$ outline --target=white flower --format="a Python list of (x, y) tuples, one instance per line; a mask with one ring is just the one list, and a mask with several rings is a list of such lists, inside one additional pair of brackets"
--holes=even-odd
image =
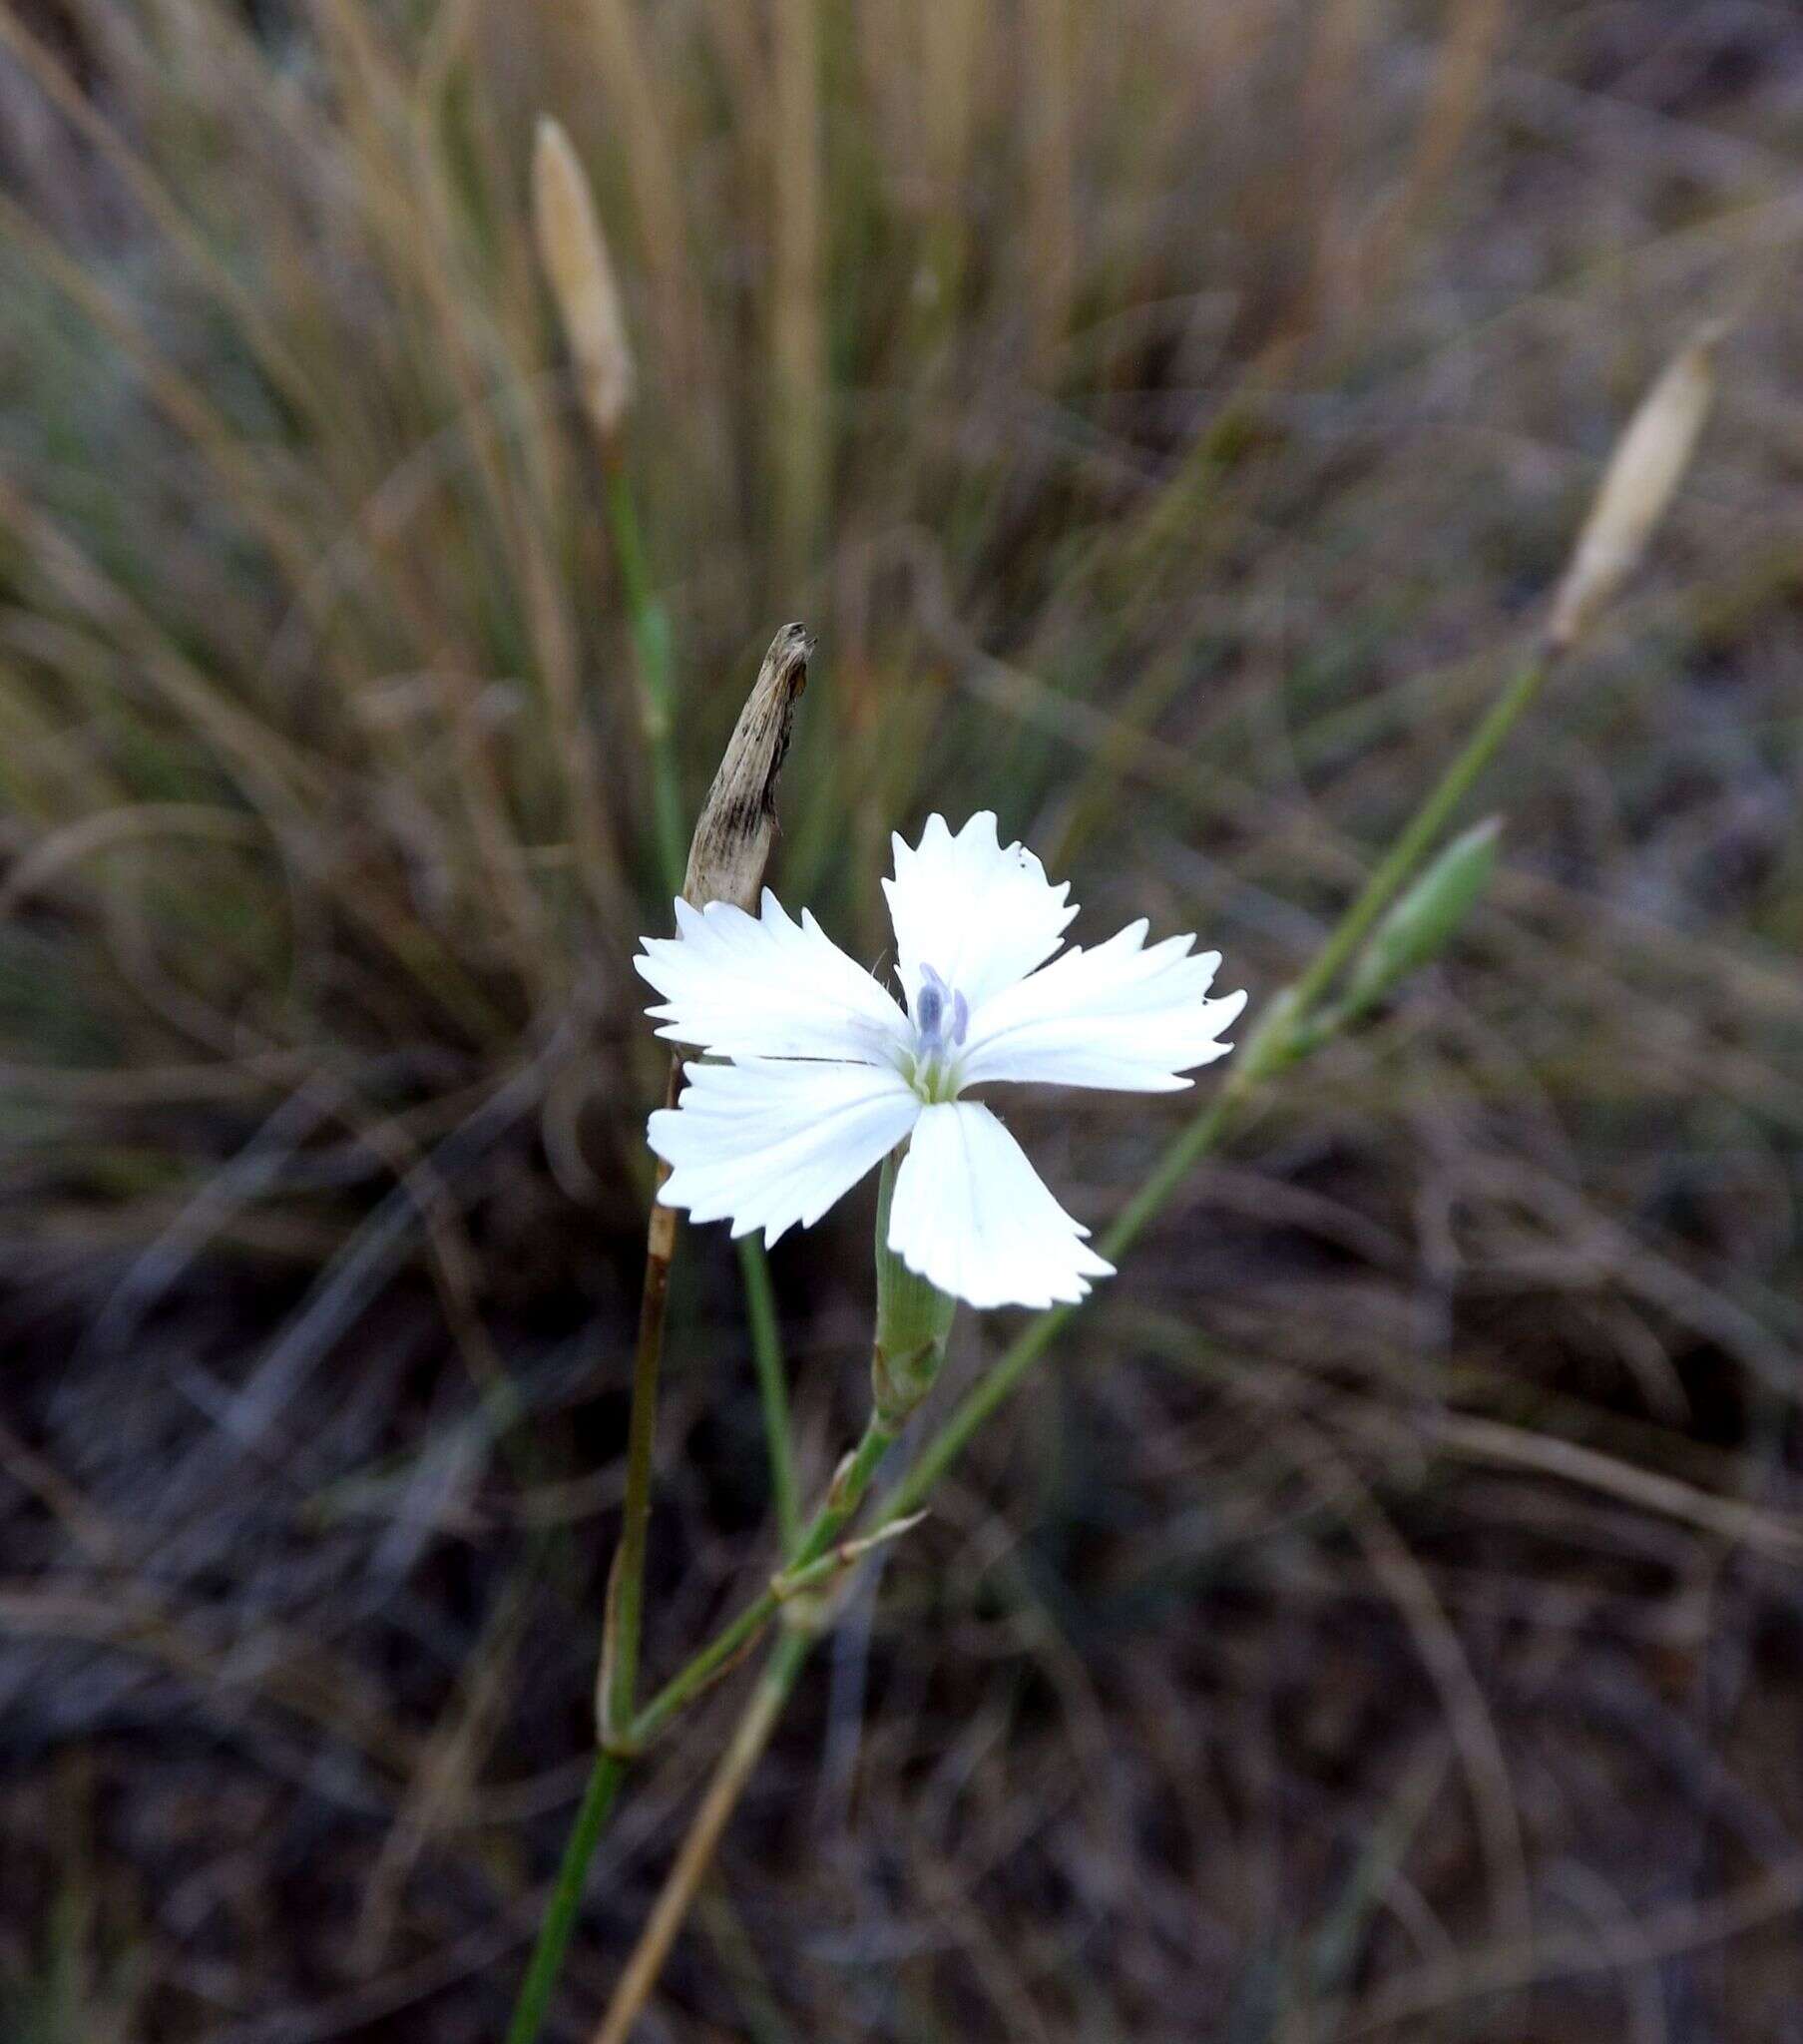
[(939, 1289), (981, 1307), (1078, 1301), (1111, 1267), (1086, 1246), (1088, 1231), (1062, 1210), (1001, 1120), (967, 1093), (991, 1082), (1021, 1081), (1150, 1093), (1189, 1085), (1180, 1074), (1224, 1055), (1220, 1034), (1242, 1010), (1244, 993), (1207, 1000), (1219, 953), (1191, 954), (1191, 935), (1144, 946), (1147, 922), (1137, 920), (1095, 949), (1059, 949), (1075, 910), (1029, 850), (999, 843), (995, 814), (980, 811), (955, 836), (935, 813), (915, 849), (894, 837), (895, 878), (885, 881), (906, 1008), (827, 937), (809, 912), (794, 922), (766, 888), (758, 918), (726, 903), (676, 904), (677, 936), (647, 940), (635, 966), (664, 999), (650, 1010), (663, 1036), (731, 1061), (689, 1064), (679, 1105), (650, 1116), (650, 1146), (673, 1170), (659, 1197), (698, 1221), (729, 1220), (734, 1237), (761, 1227), (768, 1242), (816, 1220), (903, 1139), (911, 1139), (894, 1184), (887, 1247)]

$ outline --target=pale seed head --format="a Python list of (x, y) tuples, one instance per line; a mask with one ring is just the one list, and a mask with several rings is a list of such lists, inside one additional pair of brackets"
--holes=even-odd
[(1549, 650), (1564, 653), (1579, 640), (1634, 570), (1688, 465), (1715, 391), (1714, 354), (1724, 328), (1711, 322), (1672, 361), (1642, 401), (1616, 445), (1553, 605), (1547, 632)]
[(583, 405), (592, 427), (605, 448), (614, 442), (633, 397), (636, 373), (617, 281), (588, 182), (564, 128), (549, 115), (539, 118), (533, 165), (534, 224), (542, 261), (554, 294), (577, 373)]

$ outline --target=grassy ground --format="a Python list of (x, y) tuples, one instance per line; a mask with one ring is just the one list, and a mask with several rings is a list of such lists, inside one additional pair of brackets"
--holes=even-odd
[[(627, 458), (673, 649), (685, 793), (697, 799), (773, 625), (803, 617), (822, 645), (785, 782), (775, 883), (874, 960), (888, 830), (992, 805), (1085, 903), (1078, 931), (1198, 928), (1258, 994), (1292, 971), (1504, 673), (1630, 403), (1699, 314), (1738, 313), (1704, 456), (1630, 604), (1540, 710), (1485, 790), (1508, 824), (1499, 882), (1452, 962), (1300, 1076), (1163, 1220), (860, 1603), (754, 1786), (645, 2031), (675, 2039), (1522, 2039), (1595, 2029), (1650, 2044), (1803, 2036), (1798, 1420), (1803, 882), (1800, 840), (1803, 26), (1780, 5), (1377, 4), (677, 5), (0, 4), (0, 2008), (21, 2040), (489, 2040), (498, 2034), (586, 1761), (600, 1585), (612, 1537), (647, 1176), (642, 1117), (663, 1083), (629, 949), (663, 914), (620, 569), (526, 213), (533, 119), (555, 111), (596, 183), (640, 354)], [(733, 1258), (714, 1230), (684, 1244), (674, 1312), (649, 1657), (662, 1670), (771, 1565), (756, 1404)], [(810, 1487), (860, 1419), (869, 1197), (773, 1257)], [(731, 1696), (721, 1697), (648, 1768), (606, 1848), (556, 2022), (586, 2035), (653, 1892)], [(1117, 1210), (1181, 1108), (1032, 1105), (1029, 1147), (1085, 1219)], [(1003, 1315), (954, 1337), (960, 1377), (1006, 1338)]]

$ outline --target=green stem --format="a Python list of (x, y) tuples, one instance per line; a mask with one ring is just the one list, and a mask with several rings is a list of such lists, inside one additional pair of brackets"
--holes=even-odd
[[(822, 1502), (794, 1545), (785, 1545), (785, 1577), (792, 1577), (822, 1557), (856, 1514), (877, 1471), (905, 1421), (938, 1373), (956, 1303), (909, 1271), (887, 1249), (887, 1225), (896, 1164), (894, 1152), (883, 1161), (876, 1227), (877, 1313), (872, 1363), (873, 1409), (860, 1440), (835, 1473)], [(775, 1614), (782, 1600), (774, 1586), (766, 1589), (713, 1637), (641, 1712), (631, 1727), (630, 1745), (643, 1746), (736, 1659)]]
[(625, 1763), (617, 1756), (598, 1753), (564, 1853), (550, 1903), (542, 1919), (529, 1968), (517, 1998), (505, 2044), (534, 2044), (547, 2012), (581, 1905), (589, 1865), (625, 1772)]
[(772, 1284), (766, 1256), (760, 1239), (749, 1235), (739, 1240), (738, 1251), (754, 1363), (758, 1384), (771, 1488), (784, 1558), (794, 1553), (801, 1530), (801, 1510), (794, 1462), (788, 1393)]
[(640, 715), (651, 766), (655, 831), (661, 879), (667, 892), (674, 896), (681, 890), (687, 862), (688, 840), (675, 733), (672, 632), (668, 613), (652, 587), (635, 504), (625, 466), (617, 461), (607, 469), (606, 495), (615, 549), (633, 642), (639, 687)]
[(1541, 647), (1528, 657), (1485, 716), (1476, 731), (1398, 836), (1298, 981), (1289, 991), (1296, 1021), (1302, 1019), (1349, 959), (1387, 905), (1412, 874), (1458, 806), (1545, 686), (1556, 665), (1554, 652)]
[[(992, 1368), (972, 1387), (914, 1461), (907, 1474), (885, 1500), (877, 1525), (885, 1526), (918, 1510), (927, 1496), (983, 1424), (1011, 1396), (1015, 1388), (1079, 1308), (1063, 1304), (1036, 1315)], [(1161, 1208), (1194, 1165), (1216, 1146), (1245, 1090), (1226, 1085), (1204, 1112), (1193, 1119), (1169, 1144), (1149, 1177), (1101, 1240), (1100, 1251), (1111, 1263), (1119, 1259)]]

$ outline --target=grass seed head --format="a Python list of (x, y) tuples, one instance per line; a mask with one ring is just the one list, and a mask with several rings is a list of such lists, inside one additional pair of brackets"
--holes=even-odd
[(1647, 394), (1618, 441), (1554, 602), (1547, 636), (1550, 649), (1563, 654), (1578, 642), (1634, 570), (1688, 465), (1714, 395), (1714, 354), (1724, 328), (1711, 322), (1672, 361)]
[(539, 117), (533, 169), (533, 216), (541, 257), (552, 288), (576, 368), (584, 407), (598, 440), (607, 448), (616, 440), (635, 391), (635, 368), (617, 281), (590, 188), (567, 134), (553, 117)]

